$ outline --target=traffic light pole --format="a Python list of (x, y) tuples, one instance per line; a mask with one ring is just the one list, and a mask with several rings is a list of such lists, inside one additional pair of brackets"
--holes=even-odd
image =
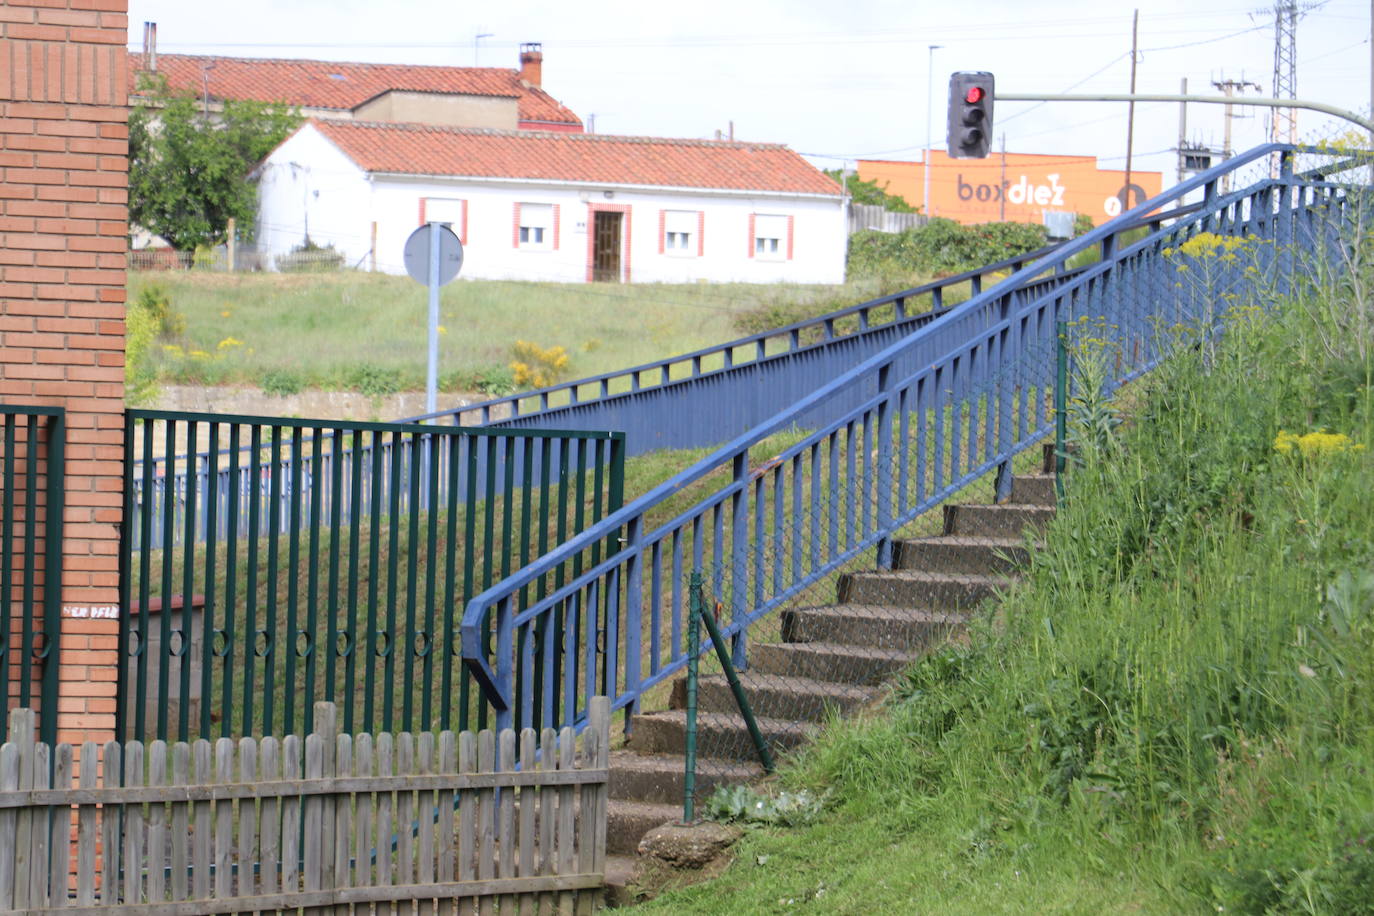
[(1374, 122), (1353, 112), (1322, 103), (1297, 99), (1279, 99), (1255, 97), (1199, 96), (1180, 94), (1051, 94), (1017, 93), (998, 91), (996, 97), (997, 102), (1020, 101), (1053, 102), (1178, 102), (1227, 105), (1243, 105), (1276, 108), (1299, 108), (1316, 111), (1337, 117), (1357, 125), (1374, 134)]

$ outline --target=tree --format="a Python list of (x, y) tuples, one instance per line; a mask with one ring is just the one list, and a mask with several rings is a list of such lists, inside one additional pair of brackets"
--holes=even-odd
[[(886, 184), (880, 188), (876, 181), (867, 181), (860, 179), (856, 173), (848, 173), (843, 176), (843, 183), (853, 203), (861, 205), (876, 205), (884, 207), (888, 211), (906, 213), (918, 212), (918, 208), (912, 206), (901, 196), (888, 193)], [(829, 169), (824, 172), (837, 181), (842, 181), (841, 169)]]
[(259, 102), (225, 100), (217, 118), (204, 115), (201, 101), (192, 94), (170, 91), (164, 78), (157, 76), (140, 82), (142, 98), (132, 109), (129, 120), (129, 168), (130, 220), (167, 240), (177, 249), (188, 250), (224, 239), (229, 218), (246, 228), (253, 226), (257, 206), (256, 185), (247, 178), (252, 169), (303, 121), (296, 109)]

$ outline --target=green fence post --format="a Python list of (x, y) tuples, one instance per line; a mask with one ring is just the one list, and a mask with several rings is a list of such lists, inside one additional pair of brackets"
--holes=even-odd
[(65, 411), (59, 408), (50, 416), (47, 467), (47, 501), (45, 523), (44, 614), (44, 639), (39, 732), (40, 740), (52, 748), (56, 747), (59, 691), (63, 530), (65, 499)]
[(775, 768), (771, 753), (760, 730), (731, 658), (731, 651), (726, 645), (712, 614), (700, 603), (697, 609), (698, 615), (705, 625), (738, 707), (744, 719), (764, 770), (770, 774)]
[(1064, 475), (1066, 463), (1068, 360), (1068, 349), (1067, 345), (1068, 323), (1060, 320), (1056, 327), (1056, 377), (1054, 399), (1054, 406), (1056, 419), (1055, 444), (1055, 489), (1057, 502), (1064, 499)]
[(699, 667), (699, 653), (700, 649), (698, 617), (702, 612), (702, 574), (695, 570), (690, 576), (689, 593), (689, 618), (687, 635), (687, 684), (685, 743), (684, 802), (684, 823), (691, 824), (694, 820), (698, 695)]

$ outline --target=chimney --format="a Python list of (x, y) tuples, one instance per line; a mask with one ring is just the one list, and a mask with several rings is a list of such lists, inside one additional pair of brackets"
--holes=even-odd
[(538, 42), (527, 42), (520, 45), (520, 79), (532, 87), (540, 89), (542, 78), (542, 44)]
[(157, 72), (157, 22), (145, 22), (145, 39), (144, 44), (145, 68), (153, 72)]

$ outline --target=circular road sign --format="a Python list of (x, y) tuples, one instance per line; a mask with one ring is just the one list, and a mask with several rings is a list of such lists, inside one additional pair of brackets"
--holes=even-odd
[(463, 246), (454, 232), (446, 225), (439, 223), (427, 223), (414, 231), (408, 238), (404, 247), (404, 264), (410, 277), (422, 284), (428, 284), (430, 279), (431, 232), (439, 233), (439, 284), (443, 285), (452, 281), (458, 274), (463, 262)]

